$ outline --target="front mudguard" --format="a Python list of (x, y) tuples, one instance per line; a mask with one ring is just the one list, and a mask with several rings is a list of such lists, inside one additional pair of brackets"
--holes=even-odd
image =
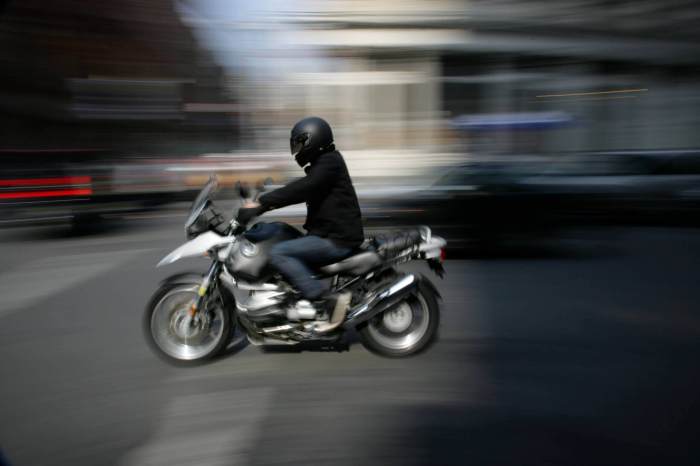
[(192, 272), (185, 272), (172, 275), (164, 279), (160, 282), (159, 286), (170, 285), (188, 284), (193, 283), (200, 284), (202, 280), (203, 275), (198, 273)]

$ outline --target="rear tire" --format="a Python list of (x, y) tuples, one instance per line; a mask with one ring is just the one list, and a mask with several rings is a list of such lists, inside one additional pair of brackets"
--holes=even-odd
[(437, 295), (431, 286), (421, 281), (418, 286), (417, 292), (409, 297), (371, 319), (358, 329), (361, 342), (369, 351), (383, 356), (396, 358), (414, 355), (428, 348), (436, 339), (439, 326), (440, 313)]
[(210, 302), (207, 306), (206, 317), (197, 325), (188, 325), (185, 321), (189, 305), (196, 296), (199, 283), (166, 283), (158, 289), (149, 302), (144, 313), (143, 328), (145, 338), (155, 353), (167, 362), (178, 365), (197, 365), (211, 359), (224, 349), (233, 335), (231, 314), (225, 307), (224, 302), (217, 293), (209, 297)]

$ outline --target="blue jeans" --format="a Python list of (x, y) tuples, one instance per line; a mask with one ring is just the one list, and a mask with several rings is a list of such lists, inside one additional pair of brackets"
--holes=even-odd
[(299, 290), (304, 298), (312, 300), (318, 299), (324, 292), (326, 288), (323, 282), (312, 277), (311, 267), (319, 267), (333, 263), (343, 259), (350, 255), (353, 249), (338, 246), (328, 239), (310, 235), (297, 239), (281, 242), (272, 247), (269, 258), (270, 265), (281, 273), (286, 280)]

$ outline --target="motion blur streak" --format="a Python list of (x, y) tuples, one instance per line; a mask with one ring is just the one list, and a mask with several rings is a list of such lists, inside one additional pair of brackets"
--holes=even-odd
[(560, 94), (552, 94), (538, 95), (535, 97), (542, 98), (560, 97), (579, 96), (604, 95), (609, 94), (627, 93), (646, 92), (649, 90), (647, 89), (624, 89), (622, 90), (609, 90), (605, 91), (585, 92), (580, 92)]
[(92, 181), (90, 177), (64, 177), (60, 178), (42, 178), (20, 179), (0, 179), (0, 186), (8, 186), (12, 187), (21, 186), (33, 186), (56, 185), (69, 185), (88, 184)]
[[(0, 0), (0, 463), (37, 466), (156, 465), (422, 465), (695, 466), (700, 464), (700, 327), (698, 273), (700, 253), (700, 2), (689, 0), (236, 0)], [(237, 340), (223, 357), (201, 367), (173, 370), (150, 354), (141, 335), (142, 311), (151, 293), (169, 273), (206, 270), (206, 259), (154, 271), (154, 264), (186, 239), (182, 227), (194, 194), (216, 173), (221, 187), (216, 200), (228, 222), (238, 201), (234, 184), (272, 179), (271, 189), (304, 174), (289, 155), (289, 132), (294, 121), (313, 114), (329, 120), (359, 196), (367, 234), (425, 224), (447, 241), (440, 340), (429, 352), (407, 360), (383, 359), (366, 353), (352, 335), (344, 348), (263, 351)], [(266, 213), (262, 221), (282, 220), (301, 228), (307, 209), (300, 205)]]

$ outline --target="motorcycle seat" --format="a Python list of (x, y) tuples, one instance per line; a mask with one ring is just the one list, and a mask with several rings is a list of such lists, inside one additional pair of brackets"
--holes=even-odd
[(378, 254), (384, 258), (388, 258), (392, 257), (406, 249), (414, 247), (420, 244), (422, 240), (420, 229), (408, 229), (396, 232), (374, 236), (371, 240)]
[(341, 273), (357, 275), (361, 275), (368, 272), (381, 263), (382, 259), (375, 251), (363, 251), (349, 257), (338, 262), (324, 266), (318, 270), (325, 275), (335, 275)]

